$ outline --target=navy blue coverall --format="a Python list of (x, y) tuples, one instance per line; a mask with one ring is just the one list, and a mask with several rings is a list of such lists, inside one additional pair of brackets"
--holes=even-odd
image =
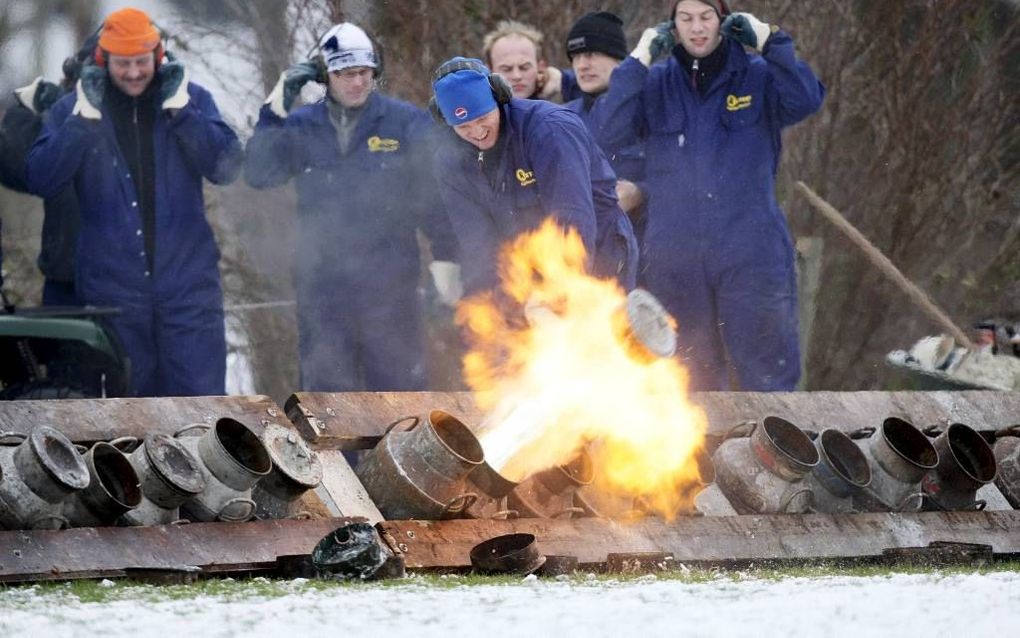
[(282, 120), (265, 105), (246, 151), (245, 180), (254, 188), (274, 188), (294, 179), (298, 198), (298, 234), (293, 273), (298, 309), (301, 386), (304, 391), (407, 391), (425, 388), (423, 310), (418, 290), (421, 273), (417, 228), (429, 237), (434, 260), (456, 261), (456, 243), (431, 176), (425, 140), (435, 125), (428, 113), (408, 103), (373, 92), (363, 107), (344, 155), (325, 101), (298, 107)]
[(218, 264), (220, 253), (205, 213), (202, 178), (221, 185), (235, 180), (241, 170), (242, 152), (236, 134), (222, 119), (209, 92), (194, 83), (188, 83), (189, 102), (172, 117), (160, 109), (154, 116), (152, 131), (155, 163), (154, 224), (155, 255), (146, 254), (139, 194), (124, 157), (135, 150), (119, 148), (110, 108), (102, 106), (103, 118), (97, 122), (71, 114), (76, 94), (66, 95), (53, 106), (27, 161), (28, 190), (44, 198), (55, 197), (71, 184), (78, 199), (81, 221), (77, 252), (76, 285), (79, 298), (84, 304), (119, 307), (121, 313), (108, 319), (130, 359), (132, 393), (138, 396), (219, 395), (225, 391), (226, 346), (223, 301)]
[(549, 216), (563, 227), (576, 229), (594, 263), (593, 271), (595, 275), (617, 278), (626, 289), (633, 288), (637, 266), (637, 243), (630, 222), (619, 206), (615, 191), (616, 177), (603, 153), (579, 117), (570, 110), (547, 102), (514, 98), (501, 107), (501, 153), (493, 184), (480, 165), (478, 149), (449, 132), (449, 141), (438, 150), (435, 170), (461, 250), (461, 262), (465, 291), (469, 294), (498, 287), (497, 261), (500, 247), (523, 232), (534, 230)]
[(725, 67), (701, 95), (674, 55), (649, 69), (631, 56), (614, 71), (604, 102), (596, 112), (599, 142), (612, 148), (644, 136), (647, 165), (648, 220), (642, 248), (646, 269), (643, 283), (679, 322), (679, 352), (691, 371), (693, 391), (729, 389), (728, 356), (743, 391), (794, 390), (800, 375), (794, 249), (786, 219), (776, 200), (774, 183), (781, 150), (781, 130), (819, 110), (826, 91), (808, 66), (797, 59), (791, 38), (781, 30), (770, 35), (762, 56), (748, 54), (740, 44), (726, 38), (719, 46), (729, 47)]

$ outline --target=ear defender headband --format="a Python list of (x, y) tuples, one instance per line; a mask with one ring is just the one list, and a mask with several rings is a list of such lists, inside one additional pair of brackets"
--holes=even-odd
[[(494, 99), (498, 105), (502, 106), (509, 103), (513, 95), (511, 87), (503, 76), (493, 73), (479, 61), (471, 59), (454, 59), (441, 64), (434, 73), (431, 82), (433, 87), (441, 78), (460, 71), (472, 71), (486, 77)], [(441, 124), (447, 124), (438, 105), (433, 88), (433, 94), (428, 103), (429, 110), (435, 120)]]

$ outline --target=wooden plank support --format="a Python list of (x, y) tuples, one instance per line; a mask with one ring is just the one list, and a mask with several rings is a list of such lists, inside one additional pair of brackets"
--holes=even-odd
[[(805, 429), (820, 431), (829, 427), (848, 431), (881, 424), (890, 415), (905, 418), (921, 427), (959, 421), (979, 430), (995, 430), (1020, 422), (1020, 392), (964, 391), (916, 392), (877, 392), (696, 393), (691, 396), (693, 402), (703, 407), (708, 418), (710, 434), (723, 434), (736, 424), (770, 415), (784, 418)], [(419, 393), (296, 393), (287, 401), (287, 413), (305, 438), (320, 447), (354, 450), (374, 447), (388, 425), (408, 415), (421, 415), (433, 409), (444, 410), (463, 420), (469, 427), (476, 426), (483, 417), (469, 392), (423, 392)]]
[(978, 543), (991, 546), (995, 556), (1020, 556), (1020, 511), (1003, 512), (943, 512), (834, 515), (797, 515), (682, 518), (670, 523), (652, 518), (630, 523), (601, 519), (545, 520), (541, 519), (420, 521), (390, 521), (379, 524), (386, 540), (403, 554), (408, 569), (454, 569), (470, 567), (469, 551), (478, 543), (498, 535), (522, 532), (533, 533), (543, 554), (577, 556), (581, 565), (602, 566), (610, 554), (643, 554), (655, 552), (670, 554), (679, 562), (736, 563), (754, 561), (848, 559), (880, 558), (887, 549), (929, 546), (932, 542)]
[(244, 523), (197, 523), (174, 526), (80, 528), (56, 531), (0, 531), (0, 582), (8, 583), (110, 577), (120, 577), (142, 571), (185, 571), (189, 567), (198, 567), (206, 575), (274, 569), (278, 557), (309, 554), (319, 540), (339, 527), (359, 519), (330, 518), (315, 520), (273, 520)]
[(212, 424), (221, 417), (230, 417), (242, 422), (259, 435), (271, 422), (289, 428), (293, 427), (281, 408), (267, 396), (218, 396), (214, 397), (178, 397), (156, 398), (49, 400), (0, 402), (0, 431), (26, 433), (38, 425), (48, 425), (57, 429), (77, 443), (88, 443), (125, 436), (143, 437), (147, 435), (161, 433), (171, 435), (185, 425), (196, 423)]

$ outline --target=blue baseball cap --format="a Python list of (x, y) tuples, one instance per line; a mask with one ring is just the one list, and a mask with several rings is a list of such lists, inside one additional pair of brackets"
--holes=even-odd
[(489, 80), (487, 68), (480, 60), (460, 57), (456, 57), (441, 65), (441, 67), (461, 62), (472, 68), (463, 68), (441, 76), (433, 84), (436, 103), (447, 124), (454, 126), (466, 123), (490, 113), (498, 107)]

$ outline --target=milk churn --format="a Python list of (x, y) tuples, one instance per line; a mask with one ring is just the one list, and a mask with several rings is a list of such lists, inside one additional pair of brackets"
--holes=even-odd
[[(466, 477), (485, 460), (482, 447), (475, 435), (460, 421), (446, 412), (433, 410), (425, 417), (406, 417), (392, 424), (376, 447), (365, 454), (354, 470), (369, 495), (385, 518), (434, 520), (461, 516), (477, 499), (477, 493), (468, 491)], [(406, 431), (396, 427), (410, 423)]]
[(910, 422), (896, 417), (891, 417), (884, 420), (881, 428), (866, 428), (851, 434), (868, 457), (872, 478), (871, 485), (855, 493), (853, 499), (855, 507), (860, 511), (918, 511), (924, 499), (920, 483), (925, 474), (936, 467), (939, 457), (938, 452), (926, 436)]
[(576, 457), (568, 463), (543, 470), (529, 477), (522, 482), (507, 495), (507, 507), (525, 518), (568, 518), (584, 515), (584, 510), (574, 502), (574, 497), (578, 489), (592, 483), (595, 475), (595, 469), (591, 456), (586, 449), (582, 448)]
[(822, 513), (847, 513), (854, 512), (853, 495), (871, 483), (871, 470), (866, 455), (849, 436), (836, 429), (824, 429), (814, 441), (819, 453), (820, 461), (805, 480), (814, 493), (814, 511)]
[(484, 461), (469, 474), (469, 489), (477, 490), (478, 498), (465, 512), (465, 517), (478, 519), (503, 518), (516, 518), (519, 513), (507, 507), (506, 496), (520, 483), (510, 480), (490, 466), (488, 462)]
[(998, 464), (998, 470), (995, 480), (996, 485), (1015, 510), (1020, 508), (1020, 424), (996, 432), (996, 438), (993, 450)]
[(68, 524), (63, 514), (63, 501), (74, 492), (89, 486), (89, 471), (71, 441), (56, 429), (46, 426), (37, 426), (27, 435), (16, 433), (0, 433), (2, 439), (19, 438), (23, 441), (16, 446), (0, 446), (0, 525), (8, 529), (60, 529)]
[(938, 463), (935, 469), (928, 472), (922, 480), (922, 488), (927, 497), (924, 508), (928, 510), (953, 510), (983, 508), (986, 503), (976, 500), (976, 491), (996, 477), (996, 460), (992, 448), (978, 432), (965, 424), (953, 423), (934, 440), (934, 446), (938, 453)]
[[(121, 518), (121, 523), (138, 526), (169, 524), (179, 520), (179, 505), (203, 491), (206, 485), (200, 466), (200, 461), (177, 440), (165, 434), (149, 436), (127, 456), (138, 477), (143, 497), (138, 506), (125, 513)], [(132, 436), (111, 441), (111, 445), (127, 449), (138, 442)]]
[(272, 462), (272, 471), (255, 485), (252, 492), (252, 498), (257, 503), (256, 514), (261, 518), (283, 518), (297, 514), (294, 509), (301, 496), (307, 491), (316, 487), (321, 483), (323, 470), (318, 456), (294, 430), (275, 424), (269, 424), (264, 430), (260, 438)]
[(730, 434), (738, 434), (750, 427), (750, 435), (732, 436), (723, 442), (713, 455), (717, 484), (738, 513), (753, 514), (803, 513), (812, 505), (813, 493), (801, 480), (819, 463), (819, 454), (809, 437), (795, 425), (779, 417), (768, 416), (759, 423), (752, 423)]
[(119, 517), (141, 504), (142, 496), (139, 478), (129, 459), (116, 447), (106, 442), (97, 442), (82, 456), (90, 475), (89, 486), (75, 493), (65, 501), (64, 513), (72, 527), (113, 525)]
[[(199, 467), (205, 481), (205, 489), (181, 504), (181, 508), (188, 518), (198, 521), (220, 521), (237, 522), (249, 520), (255, 513), (256, 505), (251, 497), (252, 489), (259, 480), (269, 474), (272, 468), (272, 461), (262, 441), (244, 424), (232, 418), (221, 418), (211, 427), (205, 424), (195, 424), (184, 427), (175, 434), (178, 441), (199, 459)], [(187, 431), (203, 431), (200, 436), (183, 436)]]

